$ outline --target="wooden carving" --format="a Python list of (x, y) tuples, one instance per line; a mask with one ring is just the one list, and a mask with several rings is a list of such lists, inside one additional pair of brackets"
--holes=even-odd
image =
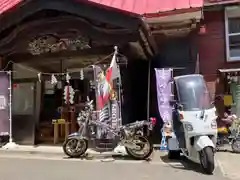
[(46, 36), (42, 36), (35, 39), (31, 41), (28, 45), (28, 51), (33, 55), (38, 55), (46, 53), (53, 53), (66, 50), (69, 51), (73, 51), (87, 49), (91, 48), (90, 44), (89, 46), (89, 41), (87, 38), (81, 37), (77, 37), (76, 39), (64, 38), (56, 38), (55, 36), (47, 35)]

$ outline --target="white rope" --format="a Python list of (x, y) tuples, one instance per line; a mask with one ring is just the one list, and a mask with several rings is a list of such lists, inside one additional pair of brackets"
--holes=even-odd
[[(74, 72), (58, 73), (48, 73), (32, 70), (34, 69), (29, 68), (18, 63), (14, 63), (16, 62), (9, 60), (11, 61), (8, 61), (7, 65), (1, 70), (0, 71), (1, 72), (13, 72), (15, 71), (7, 70), (6, 70), (10, 64), (13, 64), (21, 68), (34, 73), (38, 74), (38, 77), (40, 73), (41, 77), (43, 75), (48, 75), (53, 76), (51, 75), (59, 76), (63, 76), (65, 75), (80, 72), (78, 71)], [(116, 54), (117, 49), (115, 45), (114, 50), (114, 52), (103, 58), (99, 60), (93, 64), (86, 66), (80, 69), (87, 69), (94, 66), (95, 65), (99, 64), (101, 63), (115, 54)], [(123, 57), (125, 56), (119, 53), (117, 54)]]

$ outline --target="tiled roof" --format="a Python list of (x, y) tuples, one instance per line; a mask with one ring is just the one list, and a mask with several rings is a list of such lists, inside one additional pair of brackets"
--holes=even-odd
[(13, 8), (21, 2), (24, 0), (0, 0), (0, 14), (1, 14)]
[(107, 6), (126, 11), (141, 15), (145, 14), (149, 14), (162, 12), (175, 10), (178, 9), (185, 9), (198, 7), (202, 7), (203, 5), (203, 0), (88, 0), (106, 6)]
[[(197, 7), (202, 7), (203, 5), (203, 0), (87, 0), (90, 2), (105, 6), (112, 8), (129, 12), (136, 14), (141, 14), (139, 15), (157, 13), (161, 12), (170, 11), (178, 9), (185, 9)], [(17, 5), (24, 0), (0, 0), (0, 14), (1, 14), (13, 8)]]

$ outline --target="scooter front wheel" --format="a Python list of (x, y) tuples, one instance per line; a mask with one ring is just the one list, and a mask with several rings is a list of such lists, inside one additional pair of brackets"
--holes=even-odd
[(214, 156), (214, 152), (213, 148), (208, 146), (209, 147), (205, 147), (201, 152), (200, 150), (200, 160), (201, 166), (203, 170), (206, 174), (212, 174), (215, 168)]

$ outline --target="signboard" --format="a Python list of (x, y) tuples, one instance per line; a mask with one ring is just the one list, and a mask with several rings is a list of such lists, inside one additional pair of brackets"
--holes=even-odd
[(5, 96), (1, 95), (0, 96), (0, 110), (3, 110), (7, 108), (7, 104)]
[(232, 95), (224, 95), (224, 106), (232, 106), (233, 102), (233, 100)]
[(118, 101), (116, 100), (111, 100), (111, 109), (110, 113), (111, 115), (111, 119), (112, 123), (111, 121), (112, 128), (116, 129), (122, 125), (121, 122), (120, 114), (119, 109), (120, 111)]
[(155, 69), (156, 79), (157, 93), (157, 97), (159, 113), (164, 123), (169, 122), (172, 120), (172, 105), (171, 107), (170, 102), (172, 99), (172, 69)]
[(9, 100), (9, 81), (8, 74), (4, 72), (3, 72), (1, 73), (0, 74), (0, 136), (4, 136), (9, 135), (10, 122), (9, 119), (9, 108), (8, 104)]

